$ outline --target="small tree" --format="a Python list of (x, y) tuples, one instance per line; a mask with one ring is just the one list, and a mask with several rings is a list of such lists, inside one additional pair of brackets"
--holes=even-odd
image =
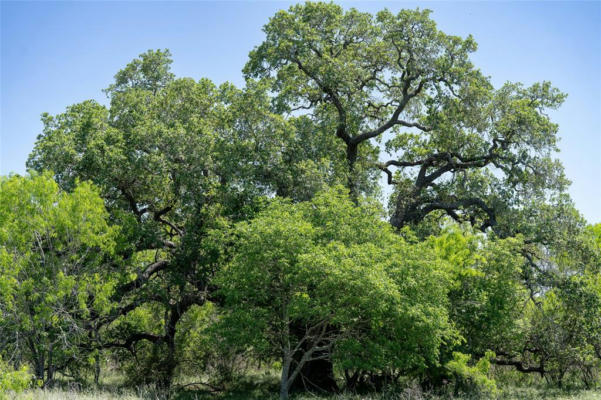
[(49, 174), (24, 177), (14, 176), (0, 182), (0, 352), (11, 352), (18, 359), (31, 363), (36, 377), (45, 385), (53, 383), (54, 373), (88, 360), (82, 349), (90, 349), (87, 321), (90, 316), (106, 313), (110, 307), (110, 296), (117, 281), (111, 275), (107, 260), (114, 250), (116, 229), (108, 224), (108, 215), (96, 188), (87, 183), (78, 183), (72, 193), (62, 192)]
[[(408, 244), (398, 237), (373, 209), (355, 207), (342, 189), (319, 194), (313, 201), (295, 205), (278, 200), (249, 223), (237, 225), (238, 247), (233, 261), (222, 273), (220, 279), (230, 312), (226, 325), (239, 342), (252, 346), (263, 355), (281, 357), (280, 398), (285, 399), (295, 380), (300, 379), (310, 389), (314, 383), (304, 373), (304, 367), (311, 361), (326, 359), (357, 367), (360, 359), (364, 362), (363, 367), (373, 369), (389, 365), (368, 365), (370, 354), (356, 352), (353, 343), (384, 342), (383, 348), (373, 346), (380, 361), (384, 352), (406, 370), (423, 366), (427, 362), (435, 362), (440, 344), (449, 333), (445, 308), (445, 276), (427, 254), (422, 264), (416, 263), (417, 255), (405, 262)], [(332, 350), (340, 344), (340, 352)]]
[(473, 366), (468, 365), (470, 361), (470, 355), (457, 352), (454, 351), (452, 360), (448, 362), (445, 366), (455, 377), (455, 396), (462, 389), (469, 389), (476, 392), (484, 398), (497, 393), (496, 382), (488, 377), (491, 364), (490, 360), (496, 356), (493, 352), (486, 352), (484, 356), (477, 361)]

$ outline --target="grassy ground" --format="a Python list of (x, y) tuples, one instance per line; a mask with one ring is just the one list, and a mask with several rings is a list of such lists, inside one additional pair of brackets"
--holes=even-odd
[[(146, 389), (135, 391), (121, 391), (117, 390), (107, 391), (96, 391), (88, 390), (78, 391), (66, 389), (56, 389), (52, 390), (31, 390), (19, 395), (8, 397), (12, 400), (153, 400), (162, 400), (162, 396), (152, 390)], [(561, 400), (601, 400), (601, 391), (577, 391), (567, 392), (556, 390), (529, 388), (510, 388), (504, 390), (496, 399), (501, 400), (536, 400), (540, 399)], [(458, 397), (436, 396), (425, 394), (416, 389), (412, 390), (407, 389), (403, 391), (368, 395), (342, 394), (325, 397), (318, 397), (314, 395), (303, 395), (293, 396), (292, 400), (425, 400), (445, 400), (449, 399), (462, 400), (478, 399), (478, 396), (468, 396), (464, 395)], [(251, 391), (223, 394), (210, 394), (199, 391), (181, 392), (173, 398), (177, 400), (203, 400), (207, 399), (220, 400), (276, 400), (278, 395), (257, 391)]]
[[(163, 400), (168, 397), (149, 387), (134, 389), (126, 387), (123, 376), (112, 371), (103, 375), (100, 387), (78, 388), (68, 381), (62, 381), (61, 387), (49, 390), (33, 389), (17, 395), (12, 395), (7, 398), (0, 393), (0, 400)], [(169, 400), (278, 400), (278, 374), (263, 371), (254, 371), (236, 380), (236, 384), (225, 391), (214, 391), (212, 387), (198, 382), (207, 381), (201, 377), (189, 377), (175, 382), (177, 389)], [(492, 399), (497, 400), (537, 400), (541, 399), (558, 400), (601, 400), (601, 388), (594, 390), (559, 390), (546, 387), (543, 380), (512, 373), (505, 376), (498, 370), (499, 393)], [(391, 390), (381, 393), (361, 395), (355, 394), (339, 394), (327, 396), (318, 396), (310, 394), (291, 395), (291, 400), (478, 400), (484, 398), (476, 394), (455, 396), (425, 393), (418, 386), (410, 388)]]

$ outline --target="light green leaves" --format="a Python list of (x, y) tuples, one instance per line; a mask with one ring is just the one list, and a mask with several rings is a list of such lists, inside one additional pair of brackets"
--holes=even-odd
[[(91, 312), (99, 316), (107, 313), (109, 309), (109, 296), (117, 282), (118, 272), (112, 271), (110, 260), (114, 253), (117, 228), (108, 224), (108, 215), (98, 189), (89, 183), (75, 182), (76, 186), (71, 193), (62, 191), (47, 172), (41, 175), (34, 174), (26, 177), (14, 176), (0, 180), (0, 285), (2, 292), (0, 299), (0, 334), (12, 345), (17, 346), (13, 351), (30, 353), (33, 363), (44, 362), (45, 353), (50, 352), (56, 360), (67, 360), (78, 352), (77, 345), (87, 337), (84, 333), (85, 319)], [(22, 340), (30, 340), (27, 350), (19, 347)]]
[[(319, 193), (312, 201), (294, 204), (277, 199), (250, 222), (240, 223), (235, 230), (237, 244), (233, 261), (219, 275), (218, 281), (231, 313), (228, 326), (250, 335), (255, 345), (273, 355), (280, 355), (285, 342), (294, 348), (308, 332), (327, 327), (333, 331), (326, 341), (334, 346), (333, 358), (347, 368), (362, 368), (368, 370), (380, 370), (386, 368), (401, 368), (415, 372), (436, 361), (440, 345), (454, 335), (447, 319), (446, 296), (448, 281), (443, 262), (424, 244), (411, 245), (393, 233), (389, 225), (380, 219), (378, 209), (354, 206), (342, 187)], [(358, 348), (357, 342), (371, 349), (368, 354)], [(251, 328), (243, 324), (249, 317), (255, 322)]]
[(25, 365), (16, 371), (12, 368), (0, 357), (0, 400), (7, 400), (13, 397), (15, 393), (19, 393), (21, 392), (30, 386), (32, 380), (32, 376)]
[(480, 395), (487, 396), (494, 396), (498, 391), (494, 379), (490, 379), (489, 376), (491, 361), (495, 356), (494, 352), (488, 352), (473, 365), (469, 365), (471, 359), (470, 355), (457, 352), (453, 352), (453, 360), (449, 361), (445, 366), (450, 372), (456, 376), (457, 380), (455, 384), (458, 389), (470, 389), (471, 385)]
[(106, 90), (107, 94), (126, 91), (135, 88), (155, 92), (163, 87), (174, 79), (174, 75), (170, 72), (171, 54), (169, 50), (150, 50), (140, 55), (140, 58), (135, 59), (115, 75), (115, 82)]

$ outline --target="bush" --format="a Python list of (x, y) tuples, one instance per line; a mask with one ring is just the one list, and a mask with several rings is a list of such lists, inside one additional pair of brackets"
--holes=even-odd
[(476, 364), (472, 366), (468, 365), (471, 359), (470, 355), (457, 352), (453, 352), (453, 360), (446, 364), (447, 369), (456, 377), (455, 388), (455, 396), (459, 391), (476, 392), (482, 396), (489, 395), (495, 395), (497, 392), (496, 382), (488, 377), (490, 368), (490, 360), (496, 356), (493, 352), (488, 351)]
[(7, 393), (11, 392), (20, 393), (29, 387), (32, 381), (32, 376), (29, 372), (28, 368), (24, 366), (17, 370), (14, 369), (5, 362), (4, 362), (0, 356), (0, 400), (7, 398)]

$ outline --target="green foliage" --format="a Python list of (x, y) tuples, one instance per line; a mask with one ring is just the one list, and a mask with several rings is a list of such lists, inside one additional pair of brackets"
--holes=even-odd
[(153, 51), (151, 50), (140, 55), (140, 58), (134, 60), (124, 69), (118, 72), (115, 76), (115, 83), (109, 86), (106, 92), (111, 93), (135, 88), (150, 91), (157, 91), (165, 86), (174, 79), (174, 75), (170, 71), (170, 65), (173, 61), (170, 59), (171, 53), (167, 50), (159, 50)]
[(243, 374), (248, 368), (249, 364), (253, 361), (250, 354), (238, 344), (232, 343), (229, 328), (223, 320), (223, 311), (213, 303), (206, 303), (203, 307), (196, 306), (187, 313), (180, 323), (180, 333), (177, 338), (178, 344), (178, 353), (182, 361), (180, 368), (182, 375), (193, 375), (199, 371), (203, 371), (210, 381), (211, 385), (218, 388), (229, 389), (234, 386), (243, 378)]
[[(392, 224), (397, 227), (419, 223), (432, 213), (439, 211), (458, 221), (468, 221), (483, 228), (492, 227), (504, 236), (512, 235), (521, 208), (514, 204), (545, 203), (551, 194), (561, 193), (567, 185), (560, 163), (553, 158), (557, 140), (557, 125), (551, 122), (545, 111), (559, 107), (566, 97), (548, 82), (536, 83), (529, 87), (510, 82), (495, 90), (490, 82), (470, 61), (470, 55), (477, 47), (473, 37), (462, 38), (442, 33), (431, 18), (429, 10), (402, 10), (395, 14), (385, 9), (374, 15), (351, 8), (347, 10), (333, 3), (307, 2), (276, 13), (264, 27), (265, 40), (251, 52), (244, 70), (245, 76), (267, 80), (274, 94), (274, 109), (286, 113), (301, 109), (328, 129), (329, 134), (342, 142), (348, 164), (348, 185), (352, 195), (369, 191), (369, 181), (377, 170), (383, 170), (394, 188), (390, 202)], [(388, 139), (385, 148), (392, 158), (384, 163), (379, 162), (380, 149), (370, 139), (380, 142), (385, 134)]]
[(527, 300), (526, 291), (522, 283), (521, 268), (523, 261), (520, 251), (523, 242), (521, 238), (500, 239), (475, 233), (468, 228), (463, 231), (455, 227), (430, 240), (440, 256), (448, 262), (452, 285), (449, 295), (451, 318), (465, 341), (463, 351), (472, 354), (483, 354), (488, 350), (501, 348), (517, 334), (518, 327), (516, 323)]
[[(34, 375), (48, 387), (60, 372), (79, 382), (92, 373), (97, 382), (105, 355), (126, 374), (130, 385), (155, 384), (165, 390), (176, 376), (206, 372), (207, 384), (226, 389), (251, 364), (261, 362), (281, 369), (282, 398), (305, 366), (322, 360), (346, 381), (347, 389), (376, 388), (414, 379), (426, 385), (441, 385), (453, 373), (457, 389), (496, 394), (490, 363), (540, 375), (556, 386), (598, 385), (601, 362), (601, 225), (587, 226), (565, 192), (568, 183), (555, 156), (558, 129), (546, 112), (560, 106), (566, 97), (547, 81), (528, 86), (509, 82), (498, 88), (469, 61), (477, 43), (439, 31), (428, 10), (381, 11), (373, 15), (331, 3), (309, 2), (276, 13), (264, 27), (265, 40), (250, 53), (244, 89), (203, 79), (178, 78), (170, 71), (171, 57), (169, 50), (148, 50), (119, 71), (107, 89), (108, 107), (90, 99), (70, 106), (57, 115), (42, 114), (43, 129), (28, 160), (31, 175), (0, 178), (0, 355), (10, 355), (17, 365), (31, 364)], [(378, 173), (384, 172), (393, 188), (387, 214), (372, 197), (379, 194)], [(381, 149), (393, 158), (381, 163)], [(26, 376), (6, 369), (6, 377)]]
[(442, 263), (426, 246), (409, 244), (393, 233), (390, 227), (379, 218), (377, 209), (369, 207), (359, 208), (353, 205), (342, 188), (320, 193), (310, 202), (293, 204), (278, 199), (251, 221), (240, 223), (236, 228), (237, 246), (233, 262), (220, 273), (219, 282), (230, 310), (226, 323), (237, 336), (237, 343), (252, 347), (259, 355), (282, 357), (283, 372), (282, 379), (293, 379), (295, 369), (288, 370), (292, 358), (312, 359), (320, 348), (334, 348), (333, 359), (343, 367), (374, 371), (402, 369), (405, 373), (416, 373), (437, 360), (441, 344), (452, 337), (452, 330), (447, 320), (446, 301), (447, 279)]
[(3, 337), (1, 350), (15, 352), (22, 357), (27, 355), (33, 364), (37, 378), (45, 382), (52, 380), (53, 369), (59, 364), (75, 362), (81, 357), (80, 350), (86, 341), (85, 320), (91, 315), (105, 315), (110, 309), (112, 292), (117, 283), (116, 276), (107, 266), (114, 251), (117, 229), (109, 225), (107, 213), (95, 187), (88, 183), (77, 183), (72, 193), (62, 192), (49, 174), (23, 177), (13, 176), (0, 181), (0, 273), (2, 289), (0, 300), (0, 331)]
[(27, 366), (23, 365), (21, 368), (16, 370), (12, 368), (0, 357), (0, 399), (8, 399), (7, 395), (10, 393), (20, 393), (29, 387), (32, 382), (32, 377)]
[(520, 329), (514, 339), (501, 346), (512, 358), (522, 360), (516, 364), (523, 370), (538, 372), (555, 385), (562, 387), (584, 386), (590, 388), (598, 386), (601, 367), (601, 345), (599, 333), (601, 332), (601, 293), (599, 281), (600, 252), (595, 227), (590, 226), (585, 229), (578, 229), (572, 225), (566, 230), (554, 229), (555, 237), (551, 245), (542, 249), (546, 254), (546, 263), (543, 268), (532, 261), (532, 255), (523, 269), (527, 278), (526, 282), (531, 300), (516, 322)]
[[(168, 347), (164, 344), (141, 341), (130, 348), (118, 346), (109, 353), (111, 361), (119, 366), (119, 370), (125, 377), (126, 385), (134, 387), (149, 385), (156, 385), (160, 380), (164, 371), (158, 367), (164, 360)], [(159, 336), (164, 327), (164, 322), (160, 314), (165, 312), (160, 303), (153, 303), (149, 302), (138, 307), (134, 310), (114, 320), (102, 333), (102, 339), (106, 342), (113, 340), (117, 343), (120, 339), (131, 337), (141, 332), (152, 334)]]
[[(167, 354), (163, 367), (172, 372), (175, 365), (175, 324), (193, 304), (203, 304), (206, 298), (205, 290), (225, 249), (215, 248), (208, 236), (233, 221), (250, 218), (260, 206), (263, 196), (275, 193), (307, 198), (327, 184), (336, 182), (336, 161), (328, 158), (329, 143), (322, 143), (311, 135), (313, 123), (308, 119), (288, 120), (270, 112), (266, 85), (250, 82), (243, 91), (227, 84), (217, 87), (208, 80), (177, 79), (168, 71), (171, 61), (169, 51), (149, 51), (134, 60), (115, 76), (115, 83), (108, 88), (110, 108), (90, 100), (71, 106), (62, 115), (43, 115), (44, 128), (28, 161), (28, 166), (36, 171), (52, 170), (60, 187), (71, 192), (78, 180), (90, 180), (98, 186), (112, 220), (122, 227), (116, 249), (121, 275), (119, 284), (110, 296), (118, 302), (102, 325), (107, 327), (106, 341), (116, 346), (135, 345), (141, 340), (157, 338), (154, 343), (161, 348), (156, 355)], [(119, 317), (134, 310), (148, 302), (165, 319), (157, 326), (132, 325), (125, 327)], [(168, 351), (161, 347), (166, 343)]]
[(601, 366), (601, 343), (600, 339), (601, 325), (601, 289), (599, 274), (593, 276), (571, 277), (562, 285), (547, 292), (536, 305), (532, 305), (527, 314), (527, 343), (532, 349), (531, 359), (544, 366), (548, 378), (557, 386), (569, 385), (581, 381), (588, 389), (599, 385)]
[(446, 364), (446, 368), (456, 377), (456, 393), (460, 390), (468, 390), (472, 392), (476, 391), (482, 395), (487, 396), (495, 395), (497, 392), (496, 382), (488, 377), (491, 364), (490, 360), (496, 356), (493, 352), (488, 352), (472, 366), (468, 365), (472, 356), (458, 352), (453, 352), (453, 359)]

